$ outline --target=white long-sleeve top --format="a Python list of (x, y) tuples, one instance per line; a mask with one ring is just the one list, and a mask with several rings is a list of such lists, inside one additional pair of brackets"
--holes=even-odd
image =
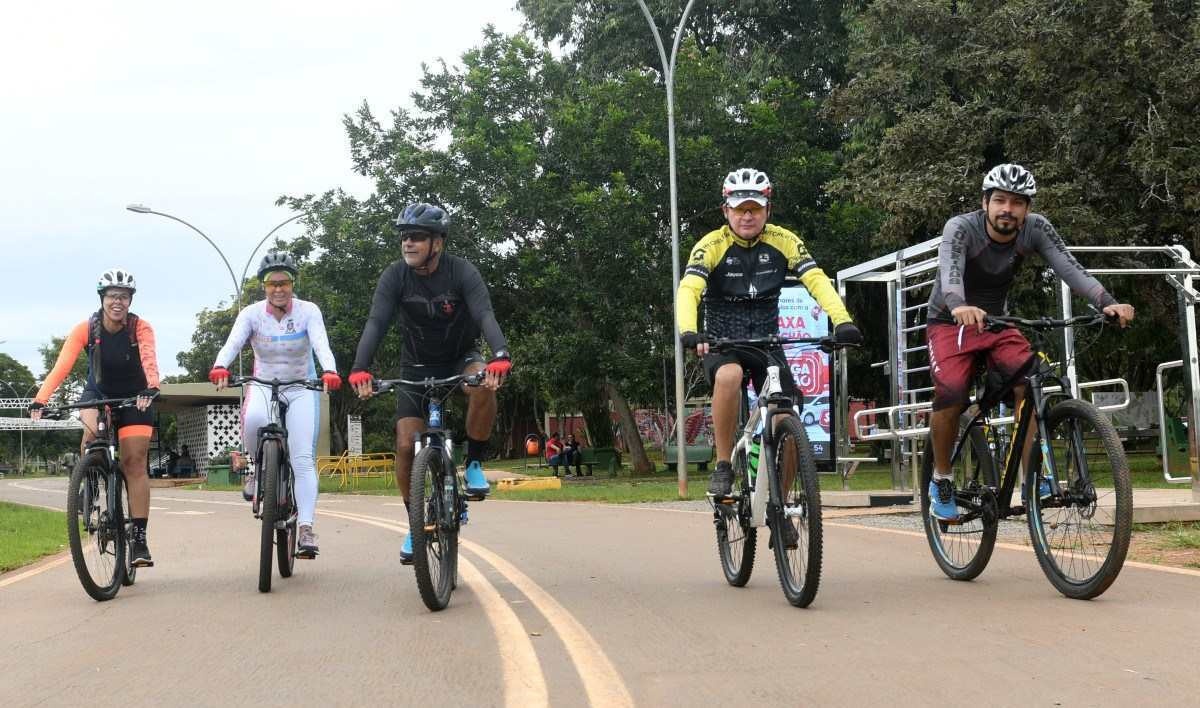
[(284, 380), (315, 377), (317, 372), (313, 358), (314, 351), (320, 362), (322, 371), (337, 371), (320, 308), (313, 303), (293, 297), (287, 313), (280, 319), (276, 319), (268, 302), (264, 300), (246, 307), (238, 315), (225, 344), (217, 355), (215, 366), (228, 367), (249, 340), (255, 355), (254, 376)]

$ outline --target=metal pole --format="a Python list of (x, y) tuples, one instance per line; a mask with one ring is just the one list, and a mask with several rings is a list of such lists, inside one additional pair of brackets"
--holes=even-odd
[[(24, 475), (25, 459), (25, 453), (23, 441), (23, 428), (18, 428), (19, 438), (19, 459), (18, 476)], [(30, 393), (39, 385), (36, 381), (27, 388), (24, 396), (19, 392), (11, 382), (5, 381), (4, 383), (9, 387), (18, 398), (28, 398)], [(20, 412), (18, 417), (24, 417)], [(28, 410), (24, 411), (27, 415)]]
[[(675, 64), (683, 30), (695, 0), (689, 0), (684, 9), (679, 23), (676, 28), (670, 58), (666, 54), (660, 33), (644, 0), (637, 0), (651, 30), (661, 61), (666, 92), (671, 227), (672, 237), (672, 288), (674, 309), (678, 309), (678, 286), (680, 279), (679, 234), (677, 191), (676, 155), (673, 84)], [(686, 438), (684, 422), (684, 361), (682, 345), (677, 327), (673, 322), (676, 401), (676, 428), (678, 493), (681, 499), (688, 497), (686, 459)]]

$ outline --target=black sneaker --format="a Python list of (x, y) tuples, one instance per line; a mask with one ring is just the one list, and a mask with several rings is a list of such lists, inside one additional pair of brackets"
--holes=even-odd
[[(798, 548), (799, 534), (794, 524), (790, 521), (785, 519), (782, 529), (784, 543), (784, 547), (790, 550), (794, 550)], [(769, 548), (773, 549), (775, 540), (773, 535), (769, 542)]]
[(146, 540), (134, 538), (130, 542), (128, 551), (130, 554), (130, 565), (134, 567), (153, 567), (154, 563), (150, 554)]
[(719, 461), (716, 465), (710, 479), (710, 484), (707, 492), (715, 498), (725, 498), (730, 496), (731, 492), (733, 477), (733, 470), (730, 462), (726, 461)]

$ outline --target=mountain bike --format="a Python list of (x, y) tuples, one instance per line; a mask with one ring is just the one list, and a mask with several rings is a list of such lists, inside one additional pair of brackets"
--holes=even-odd
[(70, 550), (77, 575), (86, 593), (98, 602), (114, 598), (122, 585), (129, 586), (135, 583), (137, 567), (132, 565), (129, 547), (132, 537), (128, 492), (119, 463), (119, 446), (113, 423), (113, 409), (136, 407), (136, 397), (104, 399), (44, 408), (42, 416), (47, 419), (62, 419), (68, 410), (94, 408), (99, 412), (94, 439), (86, 445), (84, 452), (69, 478), (67, 498), (67, 526)]
[[(728, 499), (709, 499), (713, 507), (719, 558), (727, 582), (739, 588), (750, 580), (757, 547), (757, 528), (769, 527), (781, 589), (790, 604), (797, 607), (808, 607), (818, 592), (822, 558), (822, 527), (820, 492), (816, 464), (801, 414), (794, 400), (782, 392), (779, 365), (769, 365), (762, 391), (758, 395), (751, 411), (743, 386), (741, 418), (745, 420), (740, 437), (735, 442), (732, 455), (733, 491)], [(814, 344), (827, 351), (846, 346), (837, 344), (832, 338), (784, 338), (774, 336), (748, 339), (709, 339), (710, 351), (736, 350), (760, 355), (769, 361), (770, 351), (787, 344)]]
[(457, 585), (458, 535), (468, 500), (477, 500), (483, 497), (469, 497), (452, 458), (452, 438), (442, 426), (444, 402), (460, 384), (471, 386), (483, 385), (484, 372), (475, 374), (415, 380), (395, 379), (376, 381), (376, 392), (381, 393), (395, 390), (400, 395), (412, 395), (399, 386), (416, 386), (424, 388), (423, 401), (426, 412), (426, 430), (415, 443), (416, 449), (410, 477), (410, 488), (407, 503), (413, 554), (412, 561), (421, 598), (429, 610), (440, 611), (448, 605), (452, 591)]
[[(933, 471), (932, 438), (927, 436), (921, 476), (921, 504), (927, 538), (937, 564), (949, 578), (969, 581), (983, 572), (993, 552), (1000, 519), (1026, 514), (1032, 544), (1043, 572), (1057, 590), (1071, 599), (1090, 599), (1101, 595), (1119, 575), (1129, 547), (1132, 521), (1132, 496), (1128, 464), (1119, 438), (1109, 419), (1091, 403), (1072, 397), (1070, 382), (1051, 365), (1045, 353), (1048, 332), (1069, 327), (1101, 325), (1108, 319), (1103, 315), (1083, 315), (1067, 319), (987, 317), (984, 324), (994, 331), (1014, 325), (1033, 331), (1035, 353), (1027, 367), (1004, 382), (980, 382), (976, 405), (966, 413), (951, 457), (959, 518), (949, 523), (930, 516), (929, 485)], [(1027, 376), (1025, 400), (1015, 415), (1016, 427), (1008, 430), (997, 410), (1004, 397)], [(1034, 424), (1030, 462), (1022, 480), (1022, 503), (1011, 504), (1031, 419)], [(1000, 467), (1005, 471), (1002, 481), (997, 476)]]
[(289, 456), (286, 424), (287, 402), (279, 396), (281, 390), (295, 385), (316, 391), (323, 391), (323, 382), (318, 379), (271, 380), (250, 376), (231, 376), (228, 386), (239, 386), (253, 382), (270, 388), (271, 398), (268, 408), (268, 422), (258, 430), (255, 456), (256, 484), (252, 505), (253, 516), (261, 520), (260, 553), (258, 591), (265, 593), (271, 591), (273, 556), (277, 556), (279, 575), (284, 578), (292, 577), (296, 556), (298, 511), (295, 494), (295, 479)]

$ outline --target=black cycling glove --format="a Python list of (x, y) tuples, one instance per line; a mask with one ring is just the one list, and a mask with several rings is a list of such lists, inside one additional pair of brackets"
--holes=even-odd
[(836, 326), (834, 336), (835, 341), (840, 344), (861, 345), (864, 340), (863, 335), (856, 325), (851, 322), (846, 322)]

